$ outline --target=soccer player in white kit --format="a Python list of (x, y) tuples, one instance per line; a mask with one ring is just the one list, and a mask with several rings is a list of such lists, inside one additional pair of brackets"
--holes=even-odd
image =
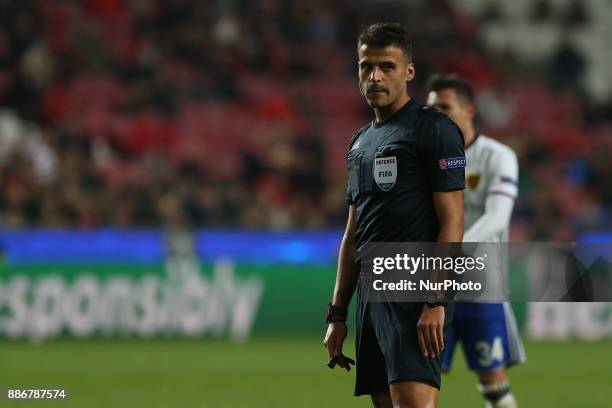
[[(465, 141), (466, 169), (466, 188), (464, 197), (465, 225), (464, 242), (507, 242), (509, 225), (515, 199), (518, 192), (518, 166), (516, 154), (507, 146), (476, 131), (474, 119), (476, 113), (473, 91), (470, 83), (455, 75), (435, 75), (428, 83), (428, 104), (447, 114), (461, 128)], [(485, 399), (486, 408), (517, 408), (517, 403), (510, 389), (506, 368), (525, 361), (525, 354), (517, 328), (515, 318), (509, 303), (457, 303), (453, 320), (443, 354), (443, 370), (449, 371), (455, 346), (458, 341), (462, 342), (469, 368), (477, 373), (479, 381), (478, 388)], [(504, 273), (508, 266), (499, 264)]]

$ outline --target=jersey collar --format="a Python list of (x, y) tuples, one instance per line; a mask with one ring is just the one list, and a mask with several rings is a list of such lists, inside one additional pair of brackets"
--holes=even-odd
[(404, 112), (410, 110), (412, 106), (416, 104), (415, 98), (411, 98), (408, 102), (396, 111), (389, 116), (388, 118), (381, 122), (376, 122), (376, 118), (372, 122), (372, 127), (377, 128), (383, 127), (386, 124), (393, 121), (396, 118), (401, 115), (401, 112)]

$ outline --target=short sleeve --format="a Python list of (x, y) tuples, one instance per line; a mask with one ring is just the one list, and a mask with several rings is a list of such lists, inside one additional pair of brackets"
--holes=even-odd
[(348, 175), (347, 179), (345, 201), (350, 205), (354, 204), (353, 193), (353, 189), (359, 187), (355, 185), (351, 186), (350, 180), (351, 180), (351, 167), (350, 163), (351, 151), (352, 149), (357, 147), (356, 143), (358, 143), (357, 140), (362, 133), (366, 130), (368, 126), (363, 127), (353, 134), (349, 143), (346, 158), (346, 166)]
[(432, 191), (451, 191), (465, 188), (465, 170), (466, 162), (464, 148), (464, 140), (460, 129), (446, 116), (439, 114), (427, 120), (425, 125), (421, 127), (419, 156), (425, 172), (431, 183)]
[(351, 193), (351, 189), (350, 184), (348, 179), (346, 185), (346, 190), (345, 199), (347, 203), (347, 204), (351, 205), (354, 204)]
[(487, 194), (501, 194), (512, 198), (516, 198), (518, 194), (518, 161), (515, 153), (509, 148), (505, 148), (496, 153), (489, 162), (491, 178)]

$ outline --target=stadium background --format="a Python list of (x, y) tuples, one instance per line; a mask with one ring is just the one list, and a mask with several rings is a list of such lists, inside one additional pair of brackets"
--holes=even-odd
[[(356, 87), (355, 36), (368, 23), (385, 20), (403, 22), (414, 38), (417, 74), (411, 90), (422, 101), (424, 81), (434, 72), (456, 72), (476, 83), (480, 130), (513, 146), (520, 160), (520, 191), (512, 222), (512, 241), (610, 240), (612, 191), (609, 156), (612, 151), (612, 53), (608, 42), (612, 34), (612, 2), (604, 0), (497, 1), (493, 0), (374, 1), (168, 1), (140, 0), (34, 1), (0, 0), (0, 388), (66, 387), (71, 397), (57, 406), (305, 406), (368, 406), (367, 400), (351, 398), (352, 375), (325, 369), (322, 314), (332, 289), (336, 253), (346, 215), (344, 154), (350, 134), (372, 118)], [(513, 385), (523, 406), (609, 407), (612, 372), (606, 363), (612, 356), (612, 307), (607, 304), (519, 304), (514, 305), (526, 340), (529, 363), (510, 372)], [(445, 379), (442, 406), (481, 406), (472, 378), (459, 357), (453, 374)], [(512, 275), (514, 285), (528, 279), (520, 269)]]

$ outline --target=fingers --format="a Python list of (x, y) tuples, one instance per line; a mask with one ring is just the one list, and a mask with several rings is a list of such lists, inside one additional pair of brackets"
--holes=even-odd
[(341, 354), (336, 355), (337, 359), (337, 364), (348, 371), (352, 370), (351, 369), (350, 365), (355, 365), (355, 361), (349, 357), (346, 356), (340, 353)]
[(425, 327), (424, 325), (421, 321), (417, 326), (417, 334), (419, 346), (421, 353), (426, 357), (428, 356), (427, 345), (425, 335), (424, 337)]
[(418, 342), (421, 353), (426, 357), (435, 358), (440, 356), (444, 348), (443, 335), (443, 326), (437, 322), (419, 322), (417, 329)]
[(432, 324), (429, 328), (429, 336), (430, 342), (429, 344), (430, 356), (434, 357), (438, 357), (440, 354), (440, 350), (441, 352), (440, 346), (438, 342), (438, 337), (437, 333), (439, 328), (437, 324)]
[(331, 336), (325, 339), (324, 346), (327, 350), (330, 357), (336, 354), (337, 348), (338, 350), (337, 342), (335, 336)]
[(350, 371), (350, 367), (348, 362), (347, 362), (345, 357), (340, 353), (335, 355), (337, 358), (337, 365), (347, 370), (348, 371)]
[(336, 359), (339, 366), (345, 369), (350, 370), (349, 361), (348, 363), (347, 357), (342, 354), (342, 342), (337, 341), (336, 344), (338, 344), (338, 348), (337, 346), (333, 351), (333, 355)]
[(443, 351), (444, 349), (444, 323), (438, 325), (437, 332), (436, 330), (439, 347), (439, 351), (440, 355)]
[(425, 305), (420, 318), (417, 324), (417, 336), (420, 350), (423, 356), (431, 358), (438, 358), (441, 354), (444, 348), (444, 309), (441, 307), (435, 307), (431, 308)]
[[(350, 361), (352, 361), (351, 359), (343, 355), (341, 355), (341, 359), (344, 363), (343, 369), (344, 368), (348, 371), (346, 372), (350, 372), (351, 368), (350, 365), (351, 365)], [(354, 366), (354, 361), (353, 364)]]
[(432, 344), (431, 329), (430, 324), (425, 324), (423, 328), (423, 335), (425, 343), (426, 352), (425, 356), (430, 358), (434, 358), (435, 356), (435, 352), (433, 347)]
[(351, 365), (355, 365), (355, 361), (350, 358), (343, 355), (342, 350), (343, 343), (346, 336), (346, 331), (338, 330), (332, 325), (330, 325), (323, 344), (327, 350), (330, 357), (327, 366), (333, 369), (337, 365), (349, 371)]
[(334, 369), (338, 361), (337, 360), (336, 356), (332, 356), (329, 360), (327, 364), (327, 365), (330, 369)]
[(325, 339), (323, 343), (324, 346), (327, 350), (330, 357), (333, 355), (341, 353), (343, 343), (346, 337), (346, 327), (344, 323), (340, 324), (335, 324), (333, 323), (328, 326), (328, 328)]
[(341, 354), (334, 355), (331, 357), (327, 364), (329, 368), (333, 369), (337, 365), (349, 371), (351, 370), (351, 365), (355, 365), (355, 361), (349, 357), (345, 356), (344, 355), (340, 353)]
[(343, 343), (337, 336), (333, 336), (333, 343), (329, 349), (330, 354), (338, 356), (341, 355)]
[(331, 358), (332, 353), (330, 352), (329, 351), (332, 346), (333, 340), (333, 336), (331, 336), (329, 332), (328, 332), (325, 337), (323, 342), (323, 346), (329, 353)]

